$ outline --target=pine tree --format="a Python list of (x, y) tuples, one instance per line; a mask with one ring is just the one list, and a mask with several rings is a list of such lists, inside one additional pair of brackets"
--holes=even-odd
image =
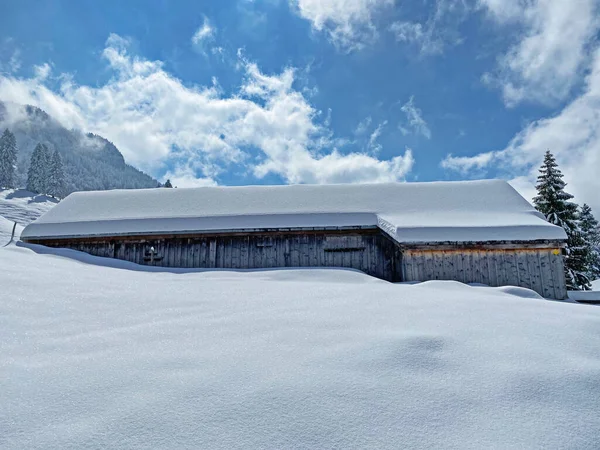
[(44, 194), (48, 193), (49, 189), (50, 168), (51, 162), (51, 156), (49, 150), (46, 145), (38, 143), (32, 153), (30, 165), (28, 171), (27, 186), (27, 190), (37, 193)]
[(580, 223), (582, 234), (588, 248), (587, 275), (590, 280), (600, 279), (600, 225), (593, 215), (591, 208), (586, 203), (581, 207), (580, 214)]
[(0, 138), (0, 188), (16, 188), (16, 178), (17, 148), (15, 136), (10, 130), (6, 129)]
[(538, 194), (534, 199), (535, 206), (546, 218), (549, 222), (563, 228), (567, 235), (567, 242), (565, 254), (565, 273), (568, 290), (588, 290), (592, 288), (587, 275), (588, 248), (585, 244), (584, 238), (579, 225), (578, 205), (570, 201), (574, 196), (564, 191), (566, 184), (563, 180), (563, 175), (559, 169), (554, 157), (551, 152), (547, 151), (544, 158), (544, 162), (539, 171), (538, 181), (536, 187)]
[(48, 193), (54, 197), (58, 198), (62, 198), (64, 194), (65, 189), (64, 172), (63, 166), (62, 159), (58, 150), (55, 150), (53, 155), (49, 166), (50, 172), (48, 183)]

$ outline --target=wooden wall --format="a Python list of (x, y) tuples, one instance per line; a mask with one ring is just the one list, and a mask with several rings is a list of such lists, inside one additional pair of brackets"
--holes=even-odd
[(376, 277), (393, 282), (402, 281), (453, 280), (468, 283), (480, 283), (492, 286), (514, 285), (532, 289), (547, 298), (563, 299), (567, 296), (562, 257), (558, 244), (544, 243), (545, 248), (533, 248), (531, 243), (510, 243), (430, 245), (412, 247), (400, 245), (379, 229), (358, 229), (354, 230), (326, 230), (284, 231), (222, 234), (218, 235), (123, 237), (47, 240), (28, 240), (31, 242), (53, 247), (66, 247), (103, 257), (117, 258), (139, 264), (169, 267), (243, 269), (293, 267), (340, 267), (357, 269)]
[(88, 239), (36, 242), (48, 246), (70, 248), (98, 256), (121, 259), (139, 264), (168, 267), (244, 269), (291, 267), (340, 267), (357, 269), (376, 277), (390, 281), (400, 281), (399, 252), (397, 245), (376, 229), (353, 232), (349, 231), (341, 233), (314, 232), (231, 235), (156, 238)]
[(563, 299), (567, 297), (566, 286), (563, 264), (563, 258), (559, 249), (543, 248), (541, 249), (495, 249), (467, 250), (463, 249), (445, 250), (404, 250), (402, 256), (402, 280), (407, 281), (452, 280), (468, 283), (480, 283), (492, 286), (501, 286), (510, 285), (530, 288), (546, 298)]

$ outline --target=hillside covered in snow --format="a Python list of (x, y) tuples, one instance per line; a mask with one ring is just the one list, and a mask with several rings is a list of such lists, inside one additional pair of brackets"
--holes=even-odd
[(46, 144), (52, 153), (57, 148), (61, 156), (64, 164), (67, 194), (74, 191), (115, 189), (148, 188), (157, 187), (157, 181), (137, 169), (126, 163), (122, 155), (114, 145), (103, 137), (76, 130), (68, 130), (45, 112), (35, 107), (0, 102), (0, 132), (7, 128), (13, 132), (17, 140), (18, 154), (17, 174), (19, 186), (24, 187), (26, 183), (27, 172), (33, 150), (38, 143)]
[(1, 448), (444, 448), (469, 449), (494, 448), (597, 448), (600, 425), (600, 333), (600, 307), (545, 300), (528, 290), (473, 287), (454, 282), (431, 282), (412, 285), (388, 283), (348, 270), (201, 271), (141, 267), (121, 261), (103, 259), (69, 250), (53, 250), (20, 244), (0, 249), (0, 360)]
[(10, 239), (14, 223), (17, 222), (16, 237), (18, 238), (24, 227), (55, 206), (59, 200), (46, 196), (37, 194), (24, 190), (14, 190), (10, 189), (4, 190), (0, 190), (0, 247), (6, 244)]

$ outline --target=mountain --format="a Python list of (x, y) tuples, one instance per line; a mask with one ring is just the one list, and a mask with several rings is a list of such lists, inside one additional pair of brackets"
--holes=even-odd
[(122, 155), (115, 145), (101, 136), (76, 130), (68, 130), (44, 111), (36, 107), (4, 103), (0, 101), (0, 129), (9, 128), (15, 135), (19, 152), (17, 165), (18, 181), (20, 186), (25, 186), (28, 166), (34, 147), (39, 143), (45, 143), (53, 152), (56, 148), (61, 155), (64, 165), (67, 193), (83, 190), (102, 190), (124, 188), (154, 188), (159, 184), (155, 179), (126, 163)]

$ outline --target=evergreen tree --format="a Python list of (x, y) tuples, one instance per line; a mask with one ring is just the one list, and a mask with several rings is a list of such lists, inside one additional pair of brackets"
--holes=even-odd
[(46, 145), (38, 143), (33, 151), (30, 164), (28, 171), (27, 184), (27, 190), (37, 193), (44, 194), (48, 193), (49, 189), (49, 185), (51, 158), (50, 153)]
[(600, 279), (600, 225), (593, 215), (591, 208), (585, 203), (580, 210), (580, 225), (582, 233), (588, 249), (587, 275), (591, 280)]
[(55, 150), (51, 160), (50, 167), (50, 173), (48, 183), (48, 193), (54, 197), (58, 198), (62, 198), (64, 194), (65, 188), (64, 171), (63, 166), (62, 159), (58, 150)]
[(172, 184), (170, 180), (171, 179), (167, 179), (167, 180), (162, 187), (167, 188), (173, 188)]
[(563, 180), (563, 175), (559, 169), (554, 157), (551, 152), (547, 151), (544, 158), (544, 162), (539, 171), (538, 181), (536, 187), (538, 194), (534, 199), (535, 206), (546, 218), (549, 222), (563, 228), (567, 235), (567, 241), (565, 259), (565, 273), (568, 290), (588, 290), (592, 288), (587, 276), (588, 248), (585, 243), (579, 224), (578, 206), (570, 200), (574, 197), (565, 191), (566, 184)]
[(6, 129), (0, 138), (0, 188), (16, 188), (16, 179), (17, 149), (16, 140), (14, 134), (10, 130)]

